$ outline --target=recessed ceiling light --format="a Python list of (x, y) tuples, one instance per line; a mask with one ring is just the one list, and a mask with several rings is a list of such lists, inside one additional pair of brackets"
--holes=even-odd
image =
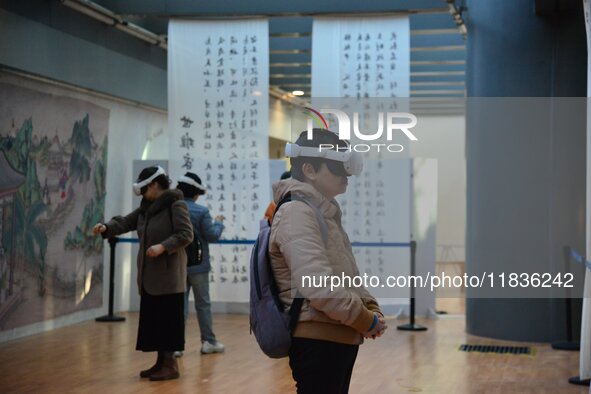
[(292, 94), (295, 96), (303, 96), (304, 94), (304, 92), (300, 90), (296, 90), (292, 91)]

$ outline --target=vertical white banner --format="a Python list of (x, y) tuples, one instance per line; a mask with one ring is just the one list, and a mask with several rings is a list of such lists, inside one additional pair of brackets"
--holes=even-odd
[[(580, 379), (587, 379), (591, 378), (591, 271), (586, 269), (581, 332), (580, 349)], [(586, 193), (587, 197), (586, 212), (586, 256), (591, 255), (591, 160), (590, 156), (591, 148), (591, 109), (588, 98), (587, 101), (587, 189)], [(587, 39), (588, 68), (587, 75), (587, 96), (591, 98), (591, 56), (590, 58), (591, 51), (590, 0), (583, 0)]]
[[(268, 96), (269, 66), (268, 21), (262, 19), (233, 21), (201, 21), (173, 20), (169, 23), (168, 40), (168, 89), (170, 144), (170, 174), (176, 186), (176, 179), (187, 171), (197, 172), (209, 191), (196, 202), (208, 206), (213, 217), (220, 214), (226, 217), (223, 239), (236, 241), (256, 238), (259, 222), (270, 199), (268, 151)], [(251, 245), (223, 245), (210, 245), (212, 269), (210, 277), (211, 299), (216, 301), (248, 302), (248, 268)]]
[[(407, 16), (389, 17), (337, 18), (315, 18), (313, 24), (312, 61), (312, 107), (320, 111), (325, 107), (339, 109), (347, 113), (351, 121), (355, 122), (353, 112), (359, 111), (364, 132), (374, 131), (380, 114), (387, 112), (403, 112), (407, 105), (410, 92), (410, 35), (409, 20)], [(352, 241), (367, 244), (409, 244), (411, 235), (411, 161), (407, 159), (407, 153), (388, 153), (384, 147), (379, 153), (364, 151), (365, 168), (362, 175), (349, 178), (349, 187), (346, 194), (337, 198), (343, 210), (343, 223)], [(410, 248), (406, 246), (392, 246), (386, 247), (375, 245), (354, 248), (354, 253), (361, 272), (371, 275), (384, 276), (409, 274)], [(371, 289), (377, 297), (390, 299), (385, 303), (394, 304), (408, 303), (407, 299), (393, 297), (383, 289)], [(377, 143), (386, 141), (361, 141), (356, 137), (352, 137), (351, 143)], [(335, 132), (338, 126), (329, 119), (329, 128)]]
[(409, 20), (407, 16), (390, 17), (346, 18), (342, 19), (322, 18), (314, 18), (313, 29), (312, 58), (312, 97), (355, 97), (360, 98), (383, 97), (410, 97), (410, 35)]
[[(410, 239), (412, 197), (411, 192), (412, 161), (408, 158), (399, 160), (368, 160), (364, 162), (364, 169), (362, 175), (350, 177), (347, 192), (337, 198), (342, 210), (342, 223), (351, 241), (366, 246), (356, 246), (353, 251), (360, 273), (380, 277), (384, 282), (389, 275), (395, 277), (410, 274), (410, 248), (408, 244)], [(387, 287), (376, 287), (369, 290), (383, 304), (393, 304), (400, 305), (408, 303), (409, 290), (393, 290)], [(388, 174), (386, 179), (379, 174)], [(391, 244), (388, 246), (380, 246), (380, 244)]]

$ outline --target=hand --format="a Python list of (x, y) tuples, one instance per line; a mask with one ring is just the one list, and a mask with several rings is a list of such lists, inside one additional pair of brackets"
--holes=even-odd
[[(380, 315), (379, 318), (379, 323), (380, 327), (376, 336), (376, 337), (380, 337), (384, 334), (388, 327), (387, 325), (384, 317)], [(373, 339), (375, 339), (374, 337)]]
[(216, 221), (223, 222), (225, 219), (226, 218), (222, 215), (217, 215), (215, 218)]
[(374, 339), (378, 337), (381, 337), (385, 331), (388, 327), (382, 315), (376, 312), (373, 313), (378, 317), (378, 321), (375, 326), (372, 330), (367, 332), (364, 334), (364, 338), (370, 338)]
[(156, 257), (162, 254), (165, 250), (164, 246), (161, 244), (157, 244), (152, 246), (151, 246), (147, 249), (146, 254), (147, 256), (152, 257)]
[(107, 229), (105, 225), (101, 223), (97, 223), (93, 228), (92, 231), (93, 235), (98, 235), (105, 232)]

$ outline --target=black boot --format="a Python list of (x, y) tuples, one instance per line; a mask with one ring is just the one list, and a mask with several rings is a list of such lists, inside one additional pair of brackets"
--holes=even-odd
[(150, 380), (153, 381), (170, 380), (179, 378), (180, 374), (179, 374), (177, 361), (174, 357), (172, 352), (163, 352), (163, 358), (162, 362), (161, 367), (150, 375)]
[(149, 378), (151, 374), (157, 371), (161, 367), (163, 359), (163, 352), (158, 352), (157, 357), (156, 363), (150, 368), (145, 370), (140, 371), (140, 377), (143, 378)]

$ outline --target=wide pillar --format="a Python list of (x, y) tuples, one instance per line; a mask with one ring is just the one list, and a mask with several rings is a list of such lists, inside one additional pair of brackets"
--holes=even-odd
[[(586, 37), (581, 0), (542, 1), (536, 0), (487, 1), (470, 0), (465, 14), (468, 29), (466, 78), (468, 101), (466, 136), (467, 188), (466, 272), (511, 272), (525, 261), (539, 265), (535, 271), (540, 272), (564, 266), (562, 248), (566, 243), (585, 253), (585, 195), (586, 139), (584, 99), (553, 100), (548, 97), (586, 97)], [(518, 341), (552, 341), (566, 338), (565, 300), (561, 298), (467, 298), (466, 303), (466, 329), (469, 334)], [(580, 299), (574, 299), (573, 332), (577, 338), (580, 330)], [(515, 97), (540, 97), (537, 101), (524, 101)]]

